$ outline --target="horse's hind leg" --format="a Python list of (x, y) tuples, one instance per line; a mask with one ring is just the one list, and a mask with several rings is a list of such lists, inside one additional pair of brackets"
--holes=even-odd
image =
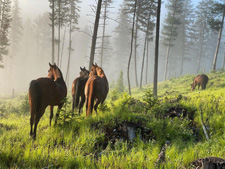
[(57, 124), (57, 122), (61, 108), (62, 108), (63, 104), (59, 105), (58, 106), (58, 107), (55, 120), (55, 124)]
[(94, 109), (97, 115), (97, 108), (100, 102), (98, 99), (95, 104)]
[(81, 97), (81, 101), (79, 105), (79, 116), (80, 114), (82, 109), (85, 102), (85, 96), (83, 97)]
[(50, 106), (50, 125), (51, 127), (51, 123), (53, 116), (53, 110), (54, 106)]
[(36, 138), (36, 133), (38, 122), (39, 124), (40, 117), (36, 117), (34, 127), (33, 139), (35, 140)]
[(33, 132), (33, 123), (34, 119), (32, 114), (31, 113), (30, 122), (30, 136), (32, 136)]

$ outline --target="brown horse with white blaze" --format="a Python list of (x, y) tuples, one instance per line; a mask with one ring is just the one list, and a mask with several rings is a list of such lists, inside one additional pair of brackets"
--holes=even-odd
[[(30, 134), (35, 140), (36, 136), (36, 130), (40, 119), (43, 115), (47, 106), (49, 105), (50, 107), (50, 127), (51, 125), (51, 121), (53, 117), (53, 106), (58, 106), (58, 110), (56, 116), (55, 123), (57, 123), (57, 119), (59, 115), (60, 109), (62, 108), (63, 104), (63, 99), (66, 97), (67, 93), (67, 88), (62, 74), (60, 70), (56, 65), (52, 65), (49, 63), (50, 68), (48, 73), (48, 77), (39, 78), (31, 81), (29, 89), (29, 95), (30, 113), (31, 117), (30, 118), (30, 124), (31, 128), (30, 130)], [(34, 129), (33, 127), (34, 124)]]
[(74, 113), (74, 109), (79, 107), (79, 116), (80, 114), (82, 109), (85, 101), (85, 96), (84, 91), (85, 85), (87, 81), (89, 76), (89, 72), (85, 67), (83, 68), (80, 67), (80, 77), (77, 78), (73, 81), (72, 86), (72, 99), (73, 97), (72, 109), (73, 115)]
[[(85, 87), (86, 106), (86, 116), (90, 116), (88, 115), (92, 114), (93, 108), (93, 106), (95, 111), (97, 114), (97, 108), (99, 104), (104, 102), (107, 96), (109, 90), (108, 81), (104, 72), (103, 69), (96, 64), (94, 65), (93, 65), (90, 73), (91, 75), (88, 80)], [(97, 75), (92, 75), (96, 73), (93, 73), (92, 70), (94, 69), (96, 71)], [(95, 104), (94, 106), (94, 102), (95, 100)]]

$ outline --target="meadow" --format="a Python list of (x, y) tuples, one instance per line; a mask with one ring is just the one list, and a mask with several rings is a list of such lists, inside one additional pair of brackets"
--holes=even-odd
[[(191, 91), (190, 85), (193, 81), (194, 75), (186, 75), (177, 79), (173, 78), (172, 79), (158, 84), (158, 99), (152, 95), (152, 85), (145, 86), (141, 89), (137, 88), (132, 89), (132, 96), (127, 95), (127, 90), (116, 83), (110, 87), (110, 91), (105, 104), (98, 107), (98, 114), (93, 113), (90, 117), (85, 117), (85, 107), (81, 116), (77, 115), (71, 117), (71, 97), (69, 91), (66, 103), (61, 112), (58, 124), (49, 126), (49, 118), (50, 114), (48, 108), (38, 124), (37, 135), (36, 141), (29, 136), (30, 125), (28, 121), (30, 120), (28, 98), (27, 93), (18, 94), (14, 97), (6, 96), (2, 96), (0, 100), (0, 168), (164, 168), (191, 168), (191, 162), (197, 159), (211, 156), (225, 158), (225, 71), (220, 71), (208, 74), (209, 80), (205, 91), (198, 89)], [(165, 157), (163, 160), (157, 160), (161, 149), (166, 144)], [(209, 139), (207, 139), (202, 128), (202, 122), (206, 128)], [(128, 128), (134, 129), (134, 137), (130, 137)]]

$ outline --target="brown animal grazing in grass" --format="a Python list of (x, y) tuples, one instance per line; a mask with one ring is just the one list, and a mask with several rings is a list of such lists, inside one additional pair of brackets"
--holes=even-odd
[(204, 74), (200, 74), (202, 75), (199, 75), (195, 77), (192, 84), (191, 85), (192, 92), (195, 88), (197, 84), (198, 86), (198, 90), (201, 85), (202, 90), (205, 90), (206, 88), (206, 86), (208, 82), (208, 76)]
[[(89, 76), (89, 72), (85, 67), (83, 68), (80, 67), (80, 77), (77, 78), (73, 81), (72, 86), (72, 99), (73, 97), (72, 110), (73, 114), (74, 114), (74, 110), (76, 107), (77, 109), (79, 104), (79, 115), (80, 115), (82, 109), (85, 101), (85, 96), (84, 91), (85, 85), (87, 81)], [(80, 99), (81, 97), (81, 101)]]
[[(85, 86), (86, 107), (86, 116), (90, 116), (88, 115), (92, 114), (93, 108), (93, 106), (95, 111), (97, 114), (97, 108), (99, 104), (99, 103), (103, 103), (105, 100), (109, 90), (108, 82), (105, 74), (102, 68), (98, 66), (96, 64), (92, 66), (90, 74), (91, 75), (88, 80)], [(96, 73), (92, 71), (96, 71), (97, 75), (93, 75)], [(94, 102), (95, 100), (95, 104), (94, 106)]]
[[(48, 76), (45, 78), (40, 78), (31, 81), (29, 89), (29, 95), (30, 113), (31, 117), (30, 118), (30, 128), (31, 126), (30, 133), (30, 134), (35, 140), (36, 136), (36, 130), (40, 119), (44, 113), (47, 106), (50, 105), (50, 127), (51, 125), (51, 121), (53, 117), (53, 106), (58, 106), (58, 110), (56, 116), (55, 123), (57, 123), (57, 119), (59, 115), (60, 109), (62, 108), (63, 104), (63, 99), (66, 97), (67, 93), (67, 88), (61, 72), (59, 68), (54, 64), (54, 65), (49, 64), (50, 68), (48, 72)], [(34, 126), (34, 131), (33, 128), (33, 124)]]

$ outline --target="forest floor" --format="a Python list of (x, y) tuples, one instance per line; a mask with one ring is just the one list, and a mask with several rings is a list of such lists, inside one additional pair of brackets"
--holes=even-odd
[(0, 97), (0, 168), (164, 168), (195, 168), (202, 165), (210, 165), (225, 166), (225, 88), (225, 72), (221, 71), (207, 74), (210, 79), (205, 90), (198, 89), (191, 91), (191, 85), (194, 75), (186, 75), (176, 79), (174, 78), (164, 82), (160, 82), (158, 86), (158, 99), (152, 95), (152, 85), (147, 85), (142, 88), (133, 88), (131, 97), (126, 92), (120, 93), (117, 87), (111, 85), (109, 94), (104, 105), (99, 106), (98, 114), (93, 113), (91, 117), (85, 117), (85, 111), (80, 115), (71, 116), (71, 97), (69, 96), (63, 109), (60, 113), (58, 124), (49, 126), (49, 109), (47, 109), (40, 121), (37, 130), (37, 139), (34, 141), (29, 135), (30, 126), (29, 117), (30, 119), (27, 93), (22, 93), (13, 97), (9, 96)]

